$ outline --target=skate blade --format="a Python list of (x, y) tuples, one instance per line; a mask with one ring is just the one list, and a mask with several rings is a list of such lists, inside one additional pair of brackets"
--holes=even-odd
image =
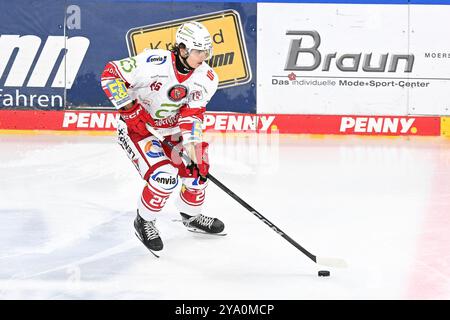
[(221, 232), (219, 233), (209, 233), (202, 230), (197, 229), (193, 228), (187, 228), (187, 229), (189, 232), (201, 234), (215, 236), (225, 236), (228, 234), (226, 233)]
[(219, 233), (209, 233), (199, 229), (193, 228), (188, 227), (184, 222), (185, 222), (184, 220), (176, 219), (172, 219), (173, 222), (181, 222), (186, 227), (188, 231), (195, 233), (203, 234), (207, 235), (220, 236), (225, 236), (228, 234), (223, 232)]
[(144, 247), (148, 249), (148, 251), (150, 251), (156, 258), (160, 258), (161, 257), (153, 252), (155, 251), (153, 251), (146, 246), (145, 245), (143, 241), (137, 233), (135, 232), (136, 237), (138, 238), (140, 242), (144, 245)]

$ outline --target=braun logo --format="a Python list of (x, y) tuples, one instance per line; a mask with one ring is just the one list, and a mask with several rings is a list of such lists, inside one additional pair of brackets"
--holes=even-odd
[[(304, 48), (302, 44), (303, 37), (291, 40), (286, 65), (284, 71), (312, 71), (318, 69), (322, 62), (322, 54), (319, 50), (321, 39), (318, 31), (287, 31), (285, 35), (302, 36), (307, 36), (313, 38), (313, 46)], [(362, 71), (367, 72), (385, 72), (389, 57), (389, 63), (388, 72), (397, 72), (399, 60), (405, 60), (406, 63), (404, 72), (412, 72), (414, 61), (414, 55), (410, 54), (397, 54), (391, 55), (388, 53), (380, 55), (378, 66), (372, 66), (372, 53), (365, 53), (362, 65)], [(362, 53), (347, 53), (338, 55), (336, 51), (325, 55), (323, 60), (322, 71), (330, 71), (332, 61), (335, 59), (336, 66), (340, 71), (347, 72), (357, 72), (360, 68)], [(302, 65), (298, 58), (300, 54), (307, 54), (311, 55), (313, 59), (313, 63), (309, 65)], [(344, 65), (344, 61), (348, 61), (347, 65)]]
[[(12, 65), (7, 75), (4, 85), (6, 87), (23, 87), (27, 78), (26, 87), (45, 87), (54, 68), (58, 67), (50, 87), (70, 89), (81, 65), (90, 43), (89, 38), (81, 37), (48, 36), (42, 49), (38, 55), (39, 50), (41, 46), (41, 38), (34, 35), (0, 35), (0, 78), (2, 78), (5, 72), (9, 61), (14, 55), (15, 48), (17, 53), (13, 60)], [(56, 65), (59, 60), (59, 65)]]

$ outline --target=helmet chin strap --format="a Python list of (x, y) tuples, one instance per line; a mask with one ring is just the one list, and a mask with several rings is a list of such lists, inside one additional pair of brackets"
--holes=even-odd
[(180, 55), (180, 57), (185, 65), (191, 70), (195, 69), (191, 67), (187, 61), (187, 58), (181, 57)]
[(193, 70), (194, 68), (191, 67), (187, 61), (187, 59), (189, 56), (189, 52), (187, 49), (188, 54), (185, 59), (181, 54), (180, 52), (178, 55), (182, 61), (184, 65), (188, 67), (189, 70)]

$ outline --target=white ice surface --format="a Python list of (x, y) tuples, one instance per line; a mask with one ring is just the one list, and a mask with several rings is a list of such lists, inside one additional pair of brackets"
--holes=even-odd
[[(133, 220), (143, 182), (112, 136), (95, 136), (7, 135), (0, 138), (0, 299), (328, 299), (450, 299), (450, 140), (438, 138), (382, 138), (286, 136), (272, 139), (266, 136), (210, 136), (211, 173), (238, 195), (305, 248), (318, 256), (344, 258), (349, 265), (347, 270), (319, 267), (212, 183), (208, 188), (204, 214), (221, 218), (226, 224), (227, 237), (202, 236), (186, 231), (182, 225), (171, 220), (179, 218), (174, 205), (174, 193), (157, 222), (165, 245), (159, 260), (153, 257), (134, 236)], [(317, 270), (331, 270), (331, 278), (317, 277)]]

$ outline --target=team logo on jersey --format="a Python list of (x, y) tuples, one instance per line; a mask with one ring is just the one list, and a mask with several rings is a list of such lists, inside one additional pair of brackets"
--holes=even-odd
[(177, 102), (181, 100), (187, 96), (188, 89), (184, 86), (180, 85), (175, 85), (175, 86), (170, 89), (169, 88), (168, 95), (169, 99), (173, 101)]
[(131, 57), (132, 58), (126, 58), (119, 61), (119, 65), (122, 71), (129, 73), (134, 69), (137, 67), (137, 63), (135, 59)]
[(158, 65), (164, 64), (167, 60), (167, 56), (162, 57), (158, 55), (150, 55), (147, 59), (146, 61), (153, 64)]
[(147, 142), (144, 148), (144, 150), (145, 154), (151, 158), (156, 158), (164, 156), (164, 152), (162, 150), (162, 146), (160, 142), (155, 140), (150, 140), (152, 141)]
[(168, 191), (174, 189), (178, 184), (178, 178), (170, 173), (168, 172), (161, 171), (157, 172), (151, 176), (151, 179), (159, 183), (160, 187)]
[(202, 91), (198, 90), (194, 90), (196, 91), (192, 91), (189, 96), (190, 97), (190, 101), (198, 101), (203, 99), (203, 95)]

